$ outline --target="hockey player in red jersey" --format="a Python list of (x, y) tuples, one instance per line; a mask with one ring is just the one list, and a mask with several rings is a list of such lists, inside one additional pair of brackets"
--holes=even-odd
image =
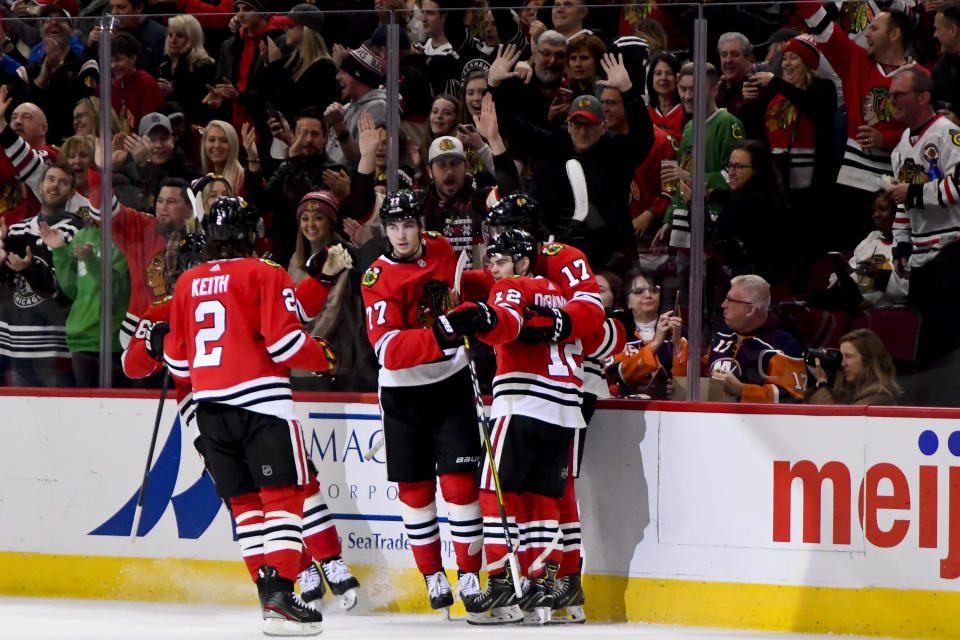
[[(340, 539), (330, 511), (323, 498), (312, 461), (308, 459), (311, 475), (304, 504), (302, 532), (305, 548), (302, 554), (298, 579), (302, 600), (317, 609), (325, 593), (324, 579), (328, 583), (331, 591), (345, 609), (351, 609), (356, 605), (359, 583), (342, 560)], [(169, 330), (172, 296), (168, 296), (150, 307), (142, 317), (121, 358), (125, 374), (131, 378), (145, 378), (161, 371), (164, 339)], [(338, 245), (312, 256), (308, 261), (308, 269), (313, 277), (304, 279), (296, 288), (297, 298), (301, 303), (307, 321), (319, 313), (324, 305), (331, 285), (340, 271), (351, 266), (349, 255), (342, 246)], [(196, 407), (188, 379), (175, 378), (176, 396), (182, 427), (200, 453), (204, 450), (196, 427), (195, 415)], [(257, 534), (253, 523), (244, 527), (246, 534), (240, 541), (245, 563), (255, 581), (262, 561), (262, 534)], [(203, 262), (203, 235), (187, 234), (181, 239), (177, 254), (181, 273)], [(314, 562), (314, 557), (320, 564), (320, 570)]]
[(164, 359), (172, 375), (191, 381), (206, 464), (220, 496), (228, 500), (241, 537), (251, 524), (259, 535), (263, 559), (256, 581), (262, 606), (266, 635), (314, 635), (321, 632), (322, 615), (306, 605), (292, 589), (300, 566), (303, 545), (301, 535), (305, 490), (310, 480), (303, 434), (294, 412), (289, 379), (289, 368), (327, 372), (336, 362), (332, 352), (322, 340), (314, 340), (302, 330), (301, 309), (290, 277), (279, 265), (251, 257), (259, 214), (241, 198), (220, 198), (203, 221), (208, 262), (181, 274), (173, 298), (169, 332), (164, 342)]
[[(626, 339), (626, 331), (620, 322), (605, 316), (596, 280), (583, 253), (574, 247), (559, 243), (548, 243), (540, 247), (532, 266), (535, 274), (549, 279), (561, 288), (568, 302), (561, 310), (545, 310), (532, 307), (525, 310), (527, 331), (536, 323), (542, 323), (541, 340), (554, 340), (563, 334), (563, 324), (568, 325), (572, 337), (582, 337), (584, 348), (583, 371), (583, 401), (581, 407), (585, 422), (590, 423), (597, 397), (609, 397), (601, 363), (607, 355), (621, 351)], [(575, 432), (571, 470), (560, 508), (560, 524), (564, 554), (557, 576), (554, 597), (553, 622), (584, 622), (583, 611), (584, 596), (581, 585), (582, 543), (578, 510), (573, 481), (580, 473), (586, 433), (585, 429)], [(486, 226), (489, 235), (494, 236), (506, 230), (523, 229), (535, 236), (539, 229), (539, 204), (523, 192), (514, 192), (495, 202), (488, 212)]]
[(470, 554), (470, 544), (482, 538), (482, 523), (475, 477), (480, 455), (480, 442), (462, 341), (451, 337), (436, 320), (453, 307), (451, 289), (458, 259), (449, 243), (439, 233), (422, 231), (423, 204), (415, 192), (404, 190), (388, 194), (379, 213), (390, 247), (364, 273), (361, 283), (369, 339), (379, 361), (379, 394), (386, 448), (388, 481), (397, 482), (403, 520), (418, 569), (423, 572), (432, 609), (448, 609), (454, 599), (443, 567), (435, 495), (438, 478), (447, 509), (459, 573), (457, 592), (467, 605), (480, 591), (478, 574), (481, 563), (479, 548)]
[[(548, 316), (544, 313), (531, 317), (526, 310), (532, 306), (560, 310), (568, 304), (561, 287), (547, 278), (529, 277), (539, 253), (535, 239), (524, 231), (510, 230), (495, 236), (486, 248), (496, 282), (486, 302), (465, 302), (445, 317), (456, 336), (473, 336), (496, 347), (497, 371), (493, 381), (492, 428), (491, 439), (508, 522), (519, 536), (520, 562), (526, 585), (518, 606), (544, 624), (550, 618), (556, 576), (563, 554), (559, 521), (559, 503), (564, 494), (574, 432), (586, 426), (580, 408), (582, 400), (582, 342), (564, 335), (558, 341), (543, 341), (544, 326), (529, 327), (526, 321)], [(486, 591), (475, 598), (479, 609), (490, 612), (489, 624), (514, 621), (515, 608), (510, 567), (506, 560), (506, 543), (490, 463), (485, 459), (480, 473), (480, 503), (484, 518), (484, 539), (489, 577)]]

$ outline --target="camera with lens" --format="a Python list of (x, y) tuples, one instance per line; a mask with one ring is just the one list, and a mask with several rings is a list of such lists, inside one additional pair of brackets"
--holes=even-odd
[(840, 370), (842, 363), (842, 354), (840, 350), (835, 348), (827, 348), (825, 349), (811, 349), (807, 350), (805, 358), (806, 363), (812, 367), (817, 366), (817, 360), (819, 360), (819, 365), (825, 372), (830, 373)]

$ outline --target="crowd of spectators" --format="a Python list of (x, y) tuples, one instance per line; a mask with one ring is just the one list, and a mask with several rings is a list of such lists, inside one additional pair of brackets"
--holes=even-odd
[[(805, 347), (835, 347), (879, 359), (880, 393), (894, 402), (900, 392), (878, 350), (884, 345), (880, 310), (907, 307), (918, 314), (919, 348), (895, 358), (900, 370), (929, 367), (960, 344), (957, 244), (960, 233), (960, 4), (937, 0), (709, 5), (705, 96), (694, 96), (693, 5), (653, 1), (622, 7), (603, 2), (531, 0), (512, 9), (508, 0), (219, 0), (18, 0), (1, 8), (0, 242), (0, 384), (94, 385), (98, 363), (100, 165), (111, 153), (114, 205), (114, 310), (117, 359), (145, 307), (169, 294), (175, 280), (177, 246), (196, 214), (221, 195), (240, 195), (259, 207), (264, 222), (258, 248), (301, 280), (309, 254), (334, 242), (347, 246), (356, 267), (340, 276), (327, 307), (309, 330), (333, 338), (343, 365), (334, 376), (296, 378), (302, 388), (374, 390), (376, 363), (361, 332), (360, 275), (383, 248), (377, 210), (386, 191), (388, 12), (399, 22), (399, 184), (422, 192), (427, 230), (440, 232), (482, 269), (486, 211), (500, 195), (521, 189), (539, 203), (541, 233), (585, 251), (612, 313), (619, 313), (631, 337), (626, 351), (607, 364), (612, 391), (618, 395), (666, 397), (687, 367), (688, 278), (694, 261), (705, 263), (703, 374), (717, 380), (728, 398), (761, 401), (862, 398), (851, 377), (802, 360)], [(705, 255), (690, 255), (694, 98), (705, 100)], [(851, 330), (868, 315), (878, 346), (855, 332), (827, 336), (806, 329), (823, 316)], [(100, 87), (110, 78), (112, 115), (108, 130), (100, 124)], [(110, 37), (111, 68), (98, 68), (97, 47)]]

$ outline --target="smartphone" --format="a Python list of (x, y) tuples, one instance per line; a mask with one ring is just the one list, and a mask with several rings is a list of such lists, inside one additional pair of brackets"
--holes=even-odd
[(674, 309), (674, 316), (682, 319), (680, 304), (680, 294), (679, 290), (675, 292)]
[(472, 133), (476, 130), (474, 125), (464, 124), (466, 125), (458, 125), (458, 129), (465, 133)]
[(276, 109), (273, 106), (270, 102), (266, 102), (266, 112), (269, 119), (275, 119), (278, 123), (282, 123), (282, 116), (280, 112)]

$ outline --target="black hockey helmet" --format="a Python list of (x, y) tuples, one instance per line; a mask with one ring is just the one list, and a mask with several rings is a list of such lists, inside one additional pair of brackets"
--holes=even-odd
[(424, 205), (420, 197), (415, 191), (410, 189), (402, 189), (387, 194), (381, 207), (380, 214), (381, 224), (385, 227), (390, 222), (397, 222), (409, 219), (415, 219), (423, 226)]
[(535, 263), (538, 251), (538, 243), (528, 232), (512, 229), (498, 234), (487, 243), (486, 251), (488, 256), (508, 256), (512, 258), (514, 265), (523, 257), (529, 258), (531, 269)]
[(526, 227), (535, 228), (537, 224), (539, 215), (539, 205), (535, 200), (522, 191), (516, 191), (502, 197), (490, 206), (486, 218), (486, 223), (491, 229), (500, 228), (516, 229)]
[(181, 272), (184, 272), (196, 266), (205, 262), (204, 251), (205, 237), (201, 232), (184, 234), (179, 243), (178, 250), (178, 261)]
[(250, 241), (250, 234), (256, 232), (260, 217), (256, 207), (239, 196), (224, 196), (219, 198), (212, 204), (209, 212), (204, 218), (202, 226), (207, 241), (219, 242)]

